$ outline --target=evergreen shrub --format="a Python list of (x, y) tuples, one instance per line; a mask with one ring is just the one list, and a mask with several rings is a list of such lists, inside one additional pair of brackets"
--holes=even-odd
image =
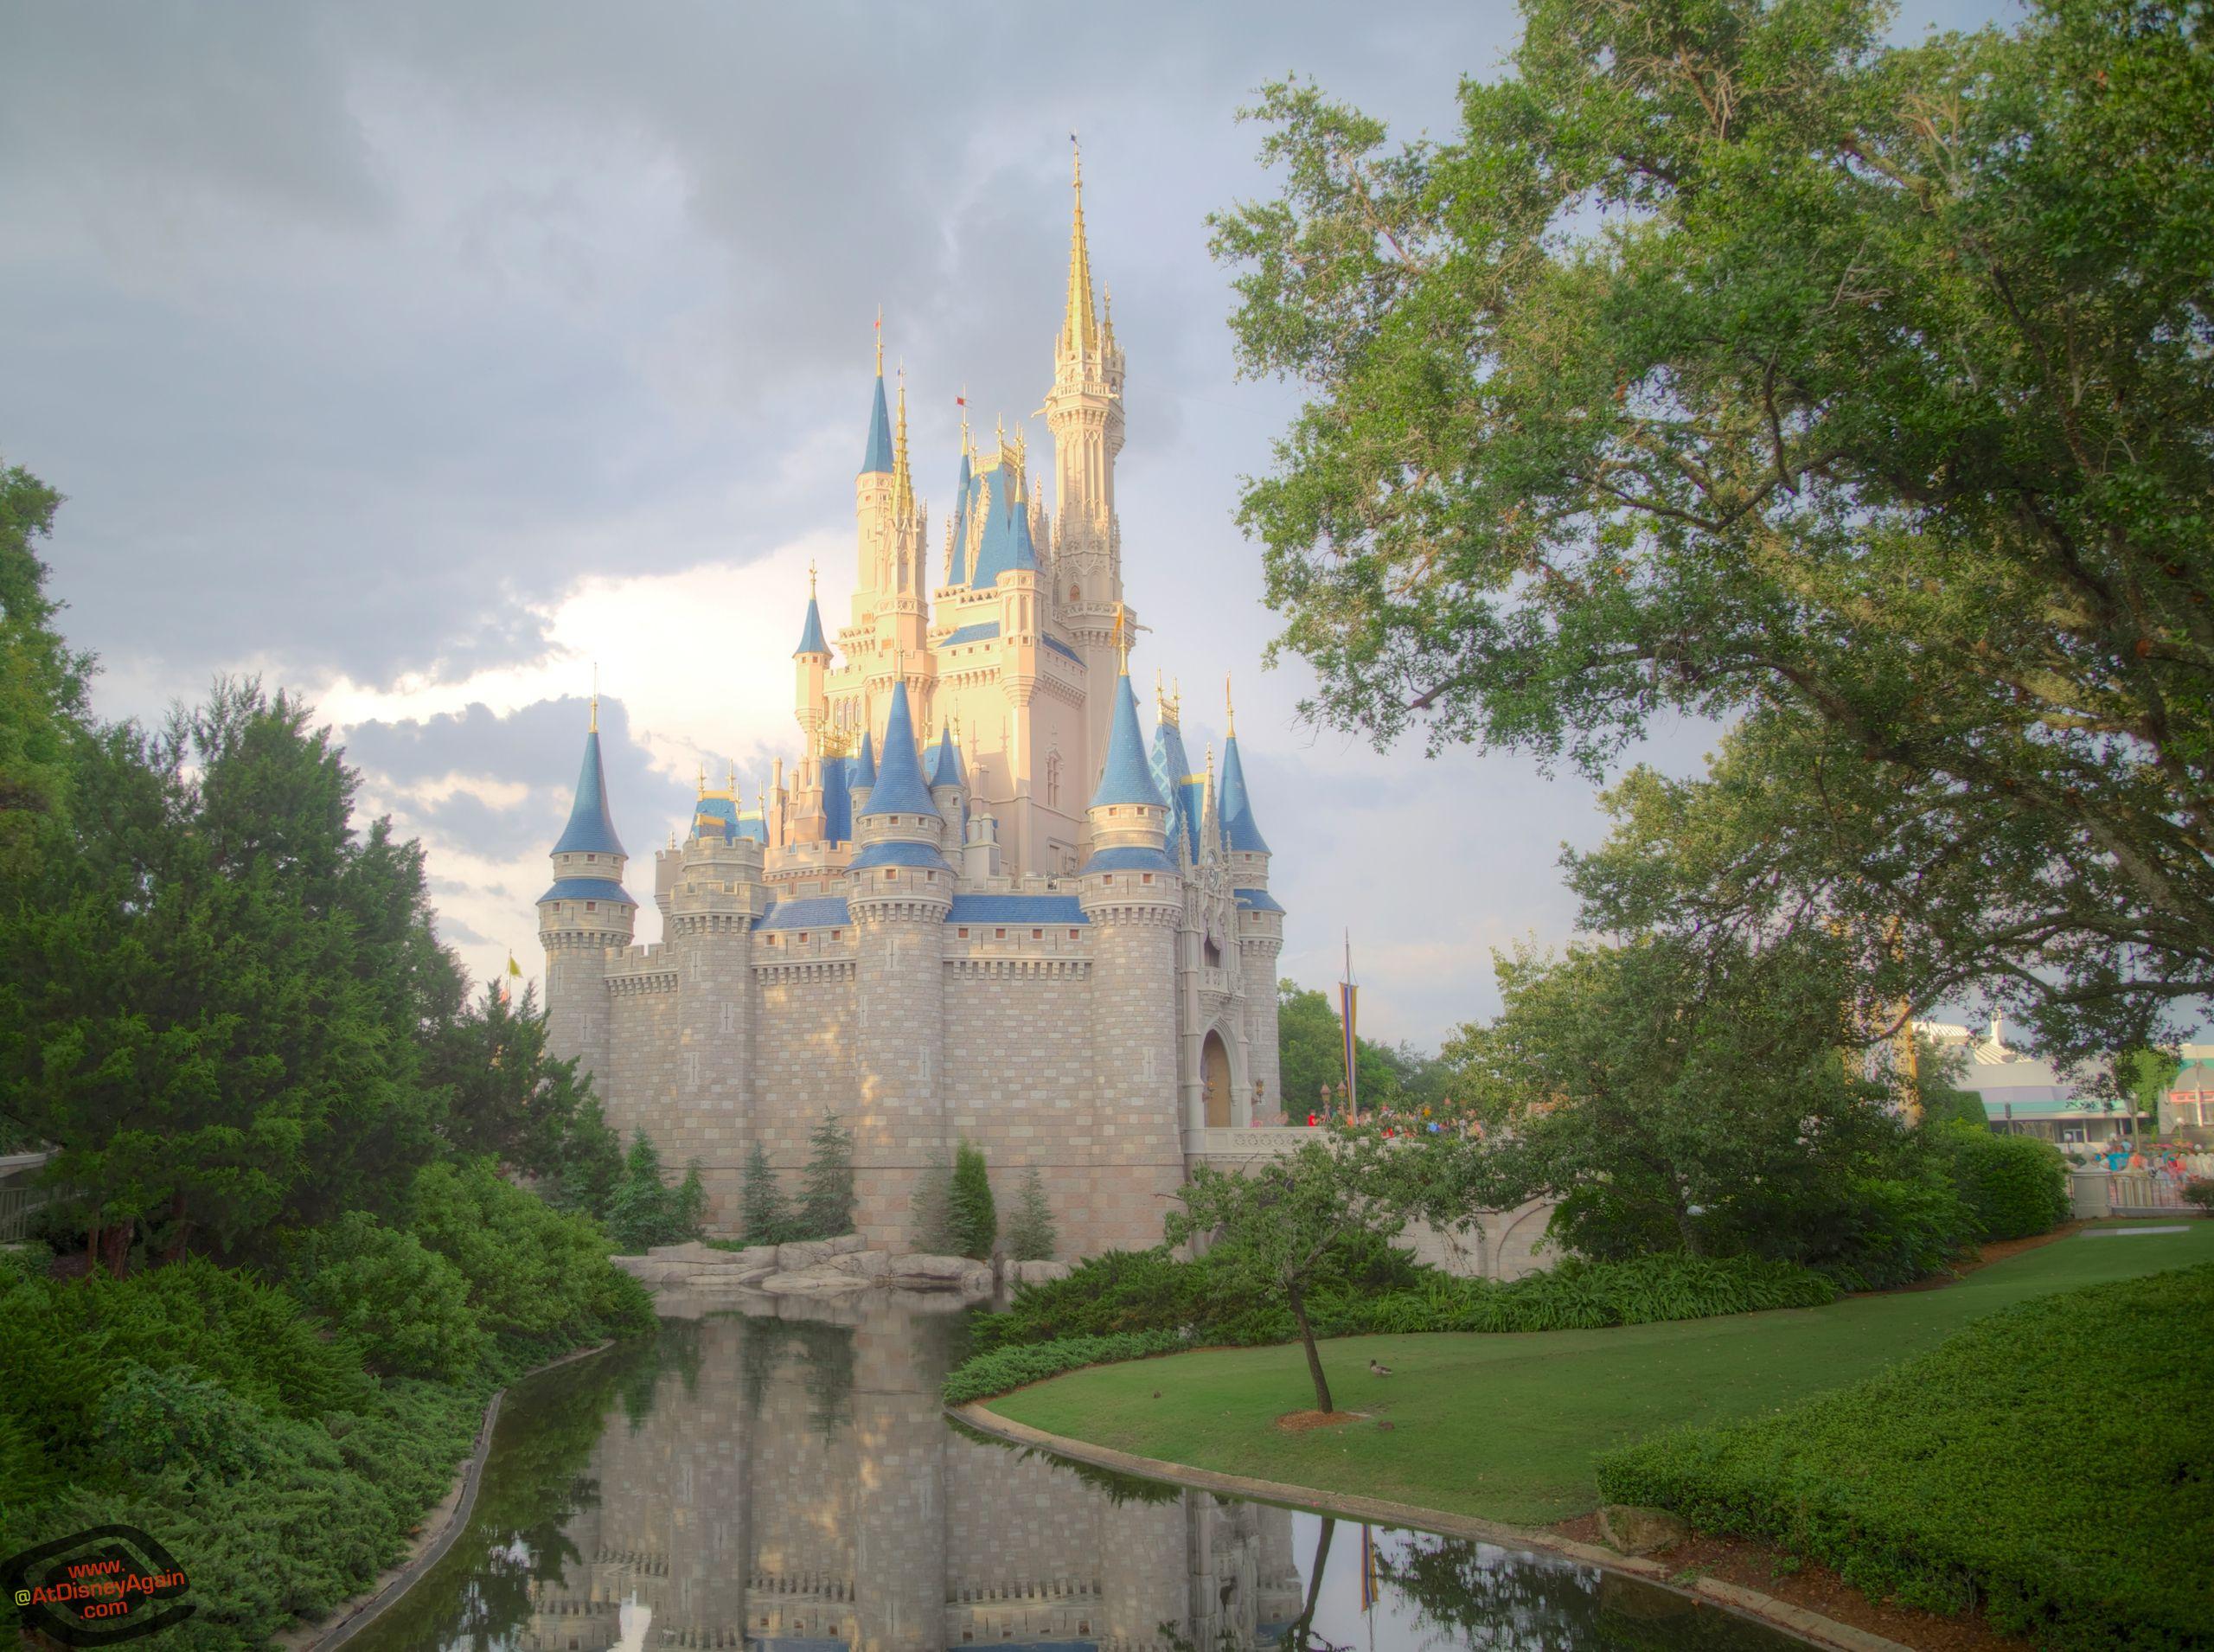
[(946, 1377), (941, 1394), (946, 1404), (969, 1403), (1086, 1366), (1126, 1361), (1177, 1351), (1189, 1345), (1186, 1338), (1174, 1331), (1155, 1331), (1071, 1338), (1031, 1346), (1006, 1346), (964, 1361)]
[(1033, 1166), (1024, 1179), (1019, 1207), (1006, 1230), (1006, 1249), (1009, 1257), (1017, 1261), (1051, 1260), (1057, 1245), (1056, 1226), (1040, 1171)]
[(468, 1303), (468, 1281), (453, 1262), (427, 1248), (410, 1232), (386, 1227), (367, 1213), (355, 1212), (312, 1233), (296, 1254), (294, 1290), (304, 1303), (324, 1315), (338, 1332), (355, 1341), (368, 1370), (380, 1373), (464, 1380), (475, 1375), (491, 1351), (490, 1339), (479, 1327)]
[(984, 1154), (977, 1145), (963, 1140), (957, 1149), (950, 1197), (950, 1229), (955, 1254), (980, 1261), (990, 1258), (998, 1234), (998, 1224)]
[(2214, 1447), (2204, 1424), (2214, 1399), (2204, 1350), (2214, 1344), (2214, 1264), (2041, 1298), (1985, 1317), (1931, 1351), (1848, 1386), (1736, 1425), (1667, 1431), (1599, 1458), (1597, 1480), (1605, 1501), (1669, 1508), (1699, 1529), (1750, 1537), (1823, 1562), (1865, 1592), (1950, 1613), (1980, 1604), (1997, 1630), (2065, 1652), (2174, 1652), (2214, 1643), (2214, 1546), (2191, 1538), (2214, 1529)]

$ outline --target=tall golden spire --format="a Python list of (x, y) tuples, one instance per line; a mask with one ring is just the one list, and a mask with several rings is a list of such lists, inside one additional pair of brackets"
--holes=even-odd
[(1090, 355), (1098, 353), (1098, 339), (1083, 211), (1080, 150), (1072, 132), (1073, 206), (1068, 287), (1062, 351)]
[(909, 460), (905, 389), (903, 363), (899, 369), (894, 441), (893, 499), (895, 519), (905, 521), (913, 514), (914, 500)]
[(1225, 673), (1225, 687), (1227, 729), (1227, 737), (1235, 739), (1235, 720), (1234, 705), (1232, 695), (1232, 679), (1229, 673)]
[(874, 326), (875, 343), (874, 348), (876, 376), (880, 379), (883, 374), (884, 348), (882, 328), (882, 308), (880, 304)]
[(598, 731), (598, 669), (596, 661), (592, 667), (592, 687), (590, 702), (590, 720), (588, 732), (595, 734)]

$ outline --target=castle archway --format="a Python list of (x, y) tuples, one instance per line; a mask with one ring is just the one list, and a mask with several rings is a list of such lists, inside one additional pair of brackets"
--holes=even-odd
[(1201, 1066), (1205, 1109), (1203, 1117), (1207, 1128), (1229, 1128), (1233, 1124), (1233, 1100), (1232, 1067), (1228, 1050), (1219, 1032), (1210, 1030), (1203, 1044)]

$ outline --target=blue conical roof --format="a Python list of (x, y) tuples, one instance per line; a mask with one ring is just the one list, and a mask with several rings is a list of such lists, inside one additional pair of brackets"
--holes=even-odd
[(898, 813), (935, 815), (936, 806), (925, 785), (918, 758), (905, 683), (896, 684), (887, 718), (886, 740), (868, 804), (863, 813), (863, 818)]
[(1255, 823), (1236, 736), (1232, 734), (1227, 740), (1221, 791), (1220, 815), (1224, 836), (1229, 850), (1264, 854), (1271, 852)]
[(956, 508), (952, 535), (952, 557), (948, 576), (949, 586), (967, 584), (966, 550), (973, 483), (970, 458), (964, 439), (956, 494)]
[(611, 820), (604, 775), (599, 737), (596, 728), (588, 733), (572, 813), (566, 828), (552, 852), (555, 854), (579, 853), (624, 854)]
[(868, 439), (860, 474), (864, 475), (877, 472), (890, 474), (893, 470), (893, 451), (884, 381), (880, 366), (874, 385), (873, 407)]
[(1113, 804), (1142, 804), (1164, 808), (1168, 805), (1149, 770), (1129, 677), (1126, 670), (1118, 677), (1109, 748), (1098, 788), (1091, 801), (1091, 808)]
[(991, 586), (1000, 573), (1012, 570), (1036, 570), (1039, 565), (1030, 532), (1027, 507), (1017, 496), (1013, 476), (1004, 465), (987, 474), (983, 509), (987, 512), (971, 582), (979, 589)]
[(803, 634), (794, 652), (794, 658), (812, 653), (828, 655), (829, 651), (824, 638), (816, 599), (811, 591), (803, 618)]
[(873, 787), (876, 778), (876, 768), (871, 733), (865, 729), (850, 784), (854, 788)]
[(951, 784), (965, 784), (962, 762), (957, 746), (953, 742), (950, 722), (941, 732), (940, 738), (932, 749), (926, 767), (926, 780), (931, 787)]

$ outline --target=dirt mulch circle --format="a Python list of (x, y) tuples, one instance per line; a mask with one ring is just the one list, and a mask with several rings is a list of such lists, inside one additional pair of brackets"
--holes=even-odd
[[(1823, 1566), (1806, 1560), (1795, 1570), (1778, 1571), (1791, 1563), (1781, 1552), (1744, 1540), (1695, 1533), (1683, 1541), (1644, 1557), (1667, 1566), (1674, 1578), (1690, 1572), (1757, 1591), (1846, 1625), (1891, 1639), (1919, 1652), (2031, 1652), (2032, 1642), (2000, 1636), (1978, 1613), (1956, 1618), (1888, 1601), (1874, 1601)], [(1549, 1529), (1574, 1540), (1606, 1546), (1597, 1514), (1558, 1523)]]
[(1307, 1410), (1283, 1414), (1275, 1418), (1275, 1427), (1287, 1432), (1300, 1432), (1316, 1428), (1338, 1425), (1365, 1420), (1367, 1413), (1341, 1411), (1325, 1412)]

